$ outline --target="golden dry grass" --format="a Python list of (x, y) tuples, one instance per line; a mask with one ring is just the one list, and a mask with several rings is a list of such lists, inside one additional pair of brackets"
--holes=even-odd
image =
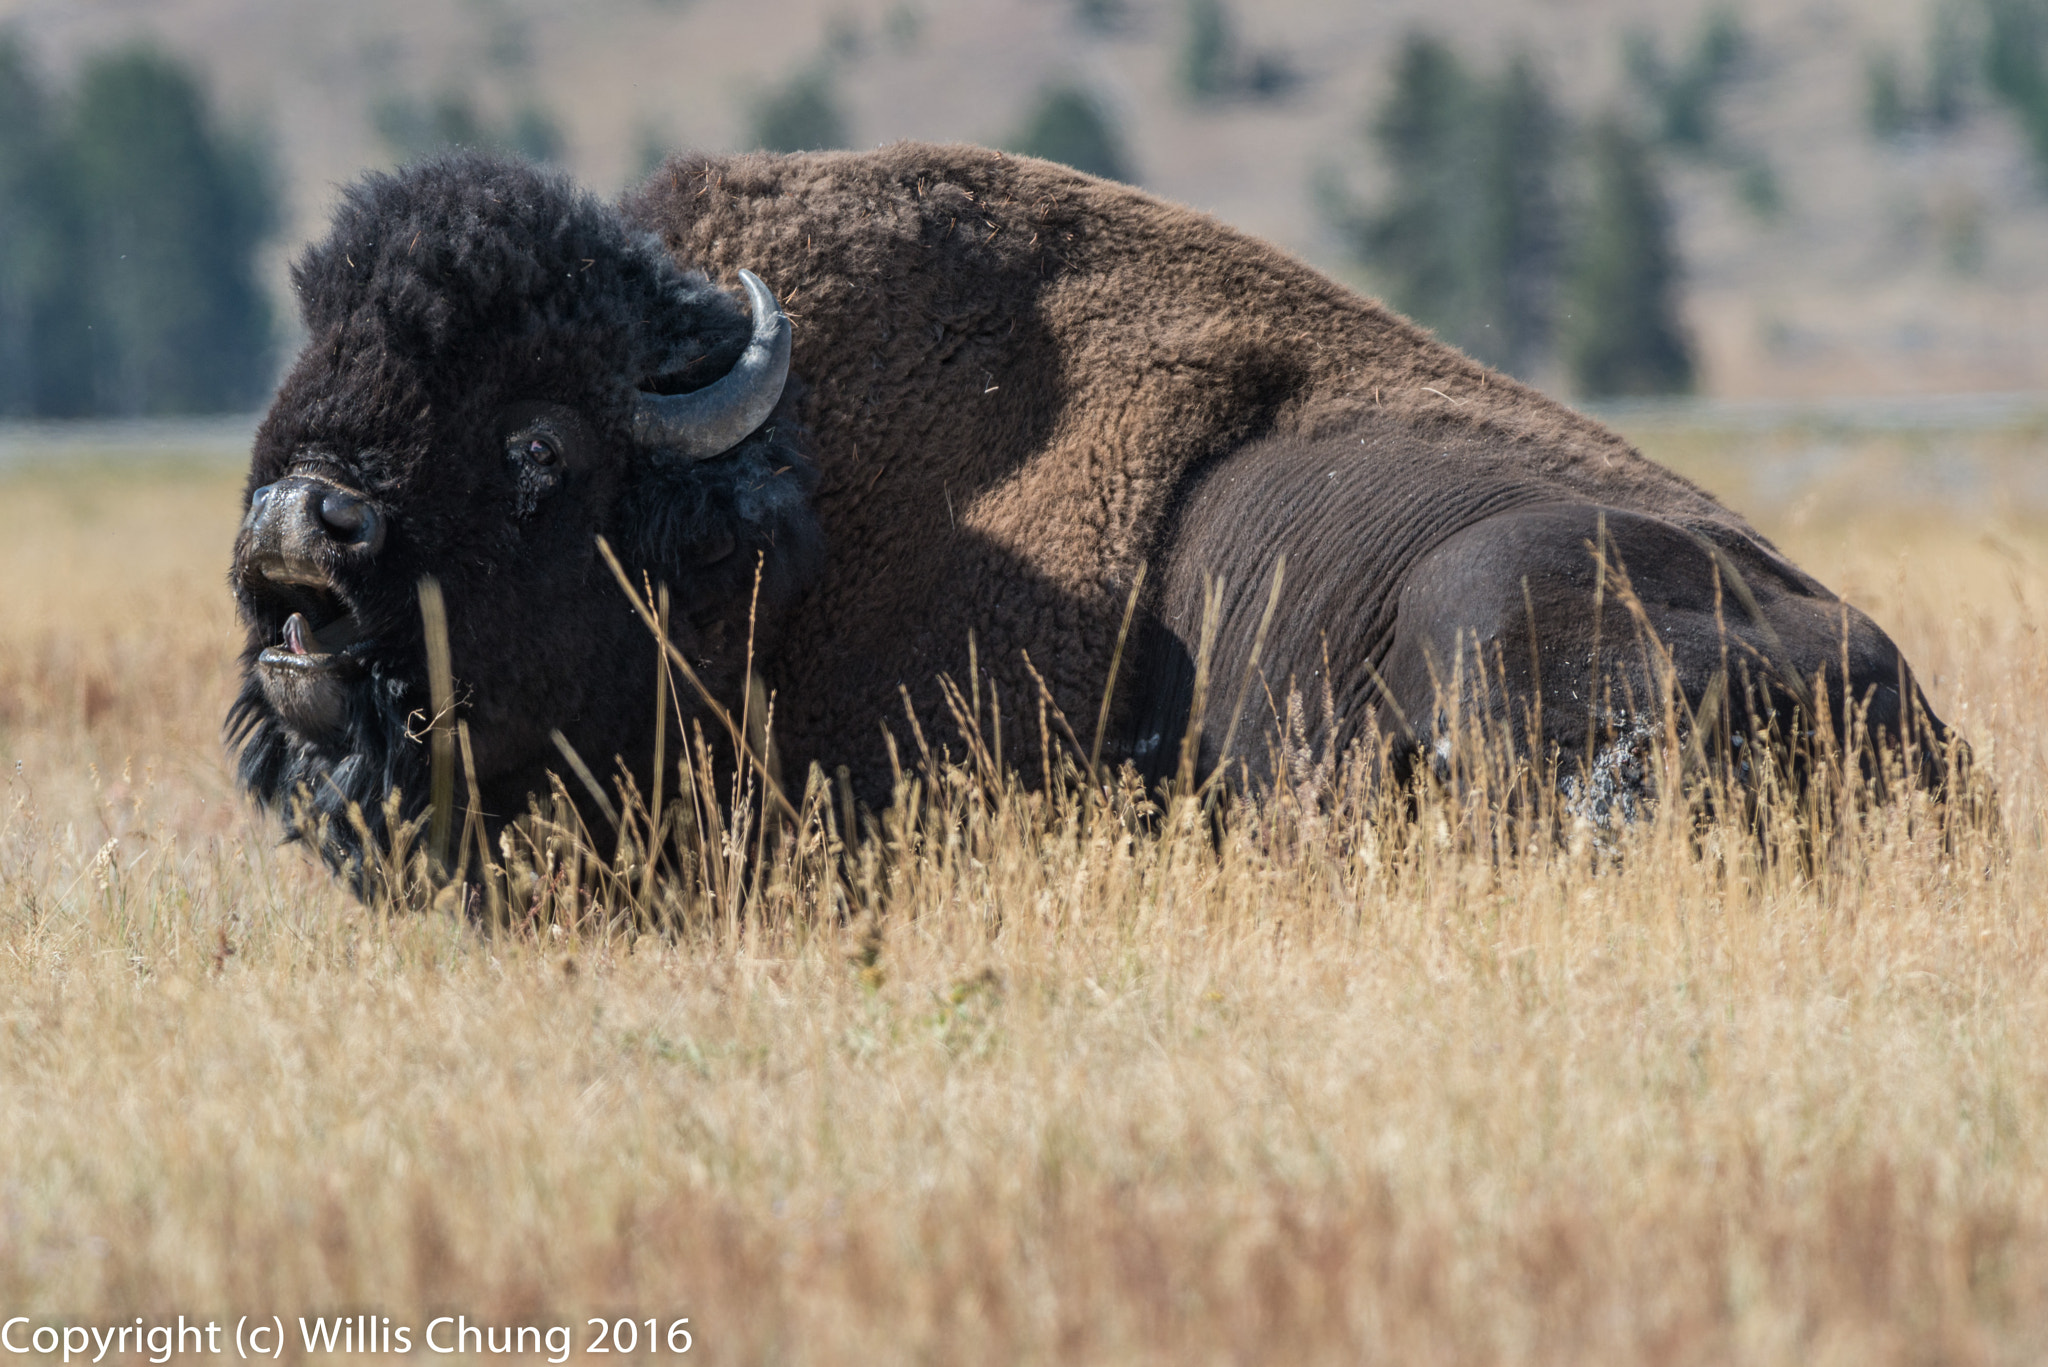
[[(1497, 864), (1463, 854), (1434, 827), (1317, 822), (1281, 805), (1241, 817), (1224, 837), (1129, 838), (1107, 820), (1031, 836), (1011, 810), (871, 852), (876, 919), (835, 920), (785, 881), (755, 911), (662, 936), (478, 933), (435, 913), (386, 918), (355, 904), (239, 801), (217, 741), (235, 637), (222, 577), (238, 478), (216, 464), (0, 476), (0, 1067), (0, 1311), (50, 1322), (371, 1312), (418, 1329), (430, 1316), (581, 1327), (589, 1314), (691, 1319), (695, 1356), (721, 1362), (2025, 1363), (2048, 1356), (2048, 850), (2047, 530), (2040, 521), (1881, 495), (1927, 454), (1896, 440), (1844, 439), (1838, 467), (1755, 509), (1793, 553), (1894, 631), (1997, 785), (2004, 835), (1927, 839), (1919, 803), (1882, 813), (1811, 870), (1651, 825), (1616, 862), (1550, 851)], [(1668, 438), (1659, 448), (1737, 496), (1805, 438)], [(2038, 446), (2023, 434), (1963, 443), (1994, 474)]]

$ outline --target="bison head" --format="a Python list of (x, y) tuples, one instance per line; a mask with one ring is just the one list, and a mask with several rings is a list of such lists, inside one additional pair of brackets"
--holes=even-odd
[(514, 163), (463, 155), (364, 179), (345, 193), (329, 238), (308, 250), (292, 271), (309, 339), (257, 434), (231, 578), (247, 633), (243, 683), (228, 720), (244, 783), (301, 838), (321, 829), (323, 853), (338, 866), (360, 865), (355, 809), (376, 839), (391, 792), (414, 814), (427, 800), (429, 697), (418, 585), (437, 579), (447, 604), (457, 715), (466, 721), (486, 819), (518, 815), (557, 759), (549, 734), (559, 728), (600, 772), (618, 759), (645, 775), (653, 725), (655, 646), (595, 548), (606, 537), (634, 579), (671, 587), (674, 637), (712, 691), (740, 689), (750, 634), (763, 639), (818, 565), (818, 533), (808, 498), (813, 481), (786, 388), (790, 327), (761, 281), (743, 273), (750, 308), (675, 263), (657, 242), (563, 179)]

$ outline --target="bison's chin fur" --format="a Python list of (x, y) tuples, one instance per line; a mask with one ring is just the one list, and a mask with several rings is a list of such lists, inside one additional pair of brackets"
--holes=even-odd
[(229, 740), (239, 747), (238, 775), (246, 790), (281, 817), (286, 840), (310, 843), (361, 895), (370, 892), (382, 857), (392, 847), (392, 821), (415, 821), (425, 809), (430, 777), (427, 749), (414, 729), (421, 719), (406, 700), (415, 692), (407, 682), (374, 666), (346, 692), (346, 714), (329, 739), (309, 740), (287, 727), (277, 715), (253, 671), (252, 650), (245, 679), (228, 717)]

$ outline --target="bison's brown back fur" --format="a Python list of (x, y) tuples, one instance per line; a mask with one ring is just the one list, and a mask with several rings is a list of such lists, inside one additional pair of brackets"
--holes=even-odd
[(1200, 213), (1048, 163), (974, 148), (900, 144), (873, 152), (674, 159), (624, 203), (628, 217), (658, 233), (681, 261), (729, 282), (743, 265), (764, 275), (795, 322), (795, 362), (822, 477), (817, 499), (831, 565), (783, 637), (796, 645), (777, 666), (779, 740), (794, 760), (857, 755), (870, 790), (885, 771), (878, 720), (902, 716), (898, 685), (910, 688), (930, 729), (942, 715), (932, 680), (942, 671), (964, 680), (970, 629), (1013, 717), (1034, 704), (1019, 652), (1026, 649), (1077, 726), (1099, 698), (1136, 568), (1154, 554), (1189, 474), (1254, 436), (1328, 434), (1372, 408), (1432, 432), (1497, 443), (1567, 495), (1698, 525), (1744, 525), (1693, 485), (1649, 461), (1610, 430), (1482, 366), (1276, 248), (1233, 231)]

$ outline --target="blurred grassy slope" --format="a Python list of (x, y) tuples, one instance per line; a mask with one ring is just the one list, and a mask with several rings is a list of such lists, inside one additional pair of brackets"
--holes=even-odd
[[(1107, 35), (1085, 27), (1065, 0), (593, 0), (567, 7), (526, 0), (364, 0), (345, 6), (271, 0), (160, 0), (144, 5), (0, 0), (0, 10), (60, 72), (90, 48), (144, 32), (211, 70), (230, 109), (269, 136), (293, 183), (289, 245), (318, 230), (337, 184), (391, 156), (372, 128), (379, 103), (464, 91), (494, 120), (530, 103), (550, 109), (566, 133), (566, 160), (585, 181), (609, 193), (629, 179), (651, 147), (733, 148), (743, 143), (751, 98), (832, 50), (838, 88), (858, 144), (902, 138), (992, 140), (1015, 128), (1046, 79), (1074, 76), (1098, 90), (1123, 124), (1141, 182), (1342, 272), (1347, 265), (1315, 217), (1307, 184), (1319, 166), (1342, 164), (1372, 183), (1358, 129), (1403, 31), (1426, 24), (1487, 65), (1511, 48), (1531, 49), (1575, 113), (1592, 113), (1622, 92), (1622, 35), (1644, 29), (1671, 55), (1699, 28), (1709, 0), (1393, 0), (1368, 6), (1331, 0), (1267, 0), (1235, 7), (1247, 46), (1282, 52), (1303, 79), (1284, 99), (1189, 108), (1176, 97), (1173, 72), (1184, 7), (1175, 0), (1126, 0), (1123, 23)], [(1729, 169), (1680, 164), (1674, 182), (1705, 392), (1729, 396), (2048, 389), (2048, 204), (2010, 121), (1984, 107), (1951, 139), (1880, 145), (1866, 130), (1865, 55), (1880, 48), (1919, 60), (1927, 27), (1924, 0), (1751, 0), (1738, 6), (1753, 47), (1721, 110), (1731, 149), (1769, 161), (1786, 198), (1783, 216), (1767, 221), (1745, 207)], [(1958, 265), (1956, 233), (1971, 234), (1971, 253)]]

